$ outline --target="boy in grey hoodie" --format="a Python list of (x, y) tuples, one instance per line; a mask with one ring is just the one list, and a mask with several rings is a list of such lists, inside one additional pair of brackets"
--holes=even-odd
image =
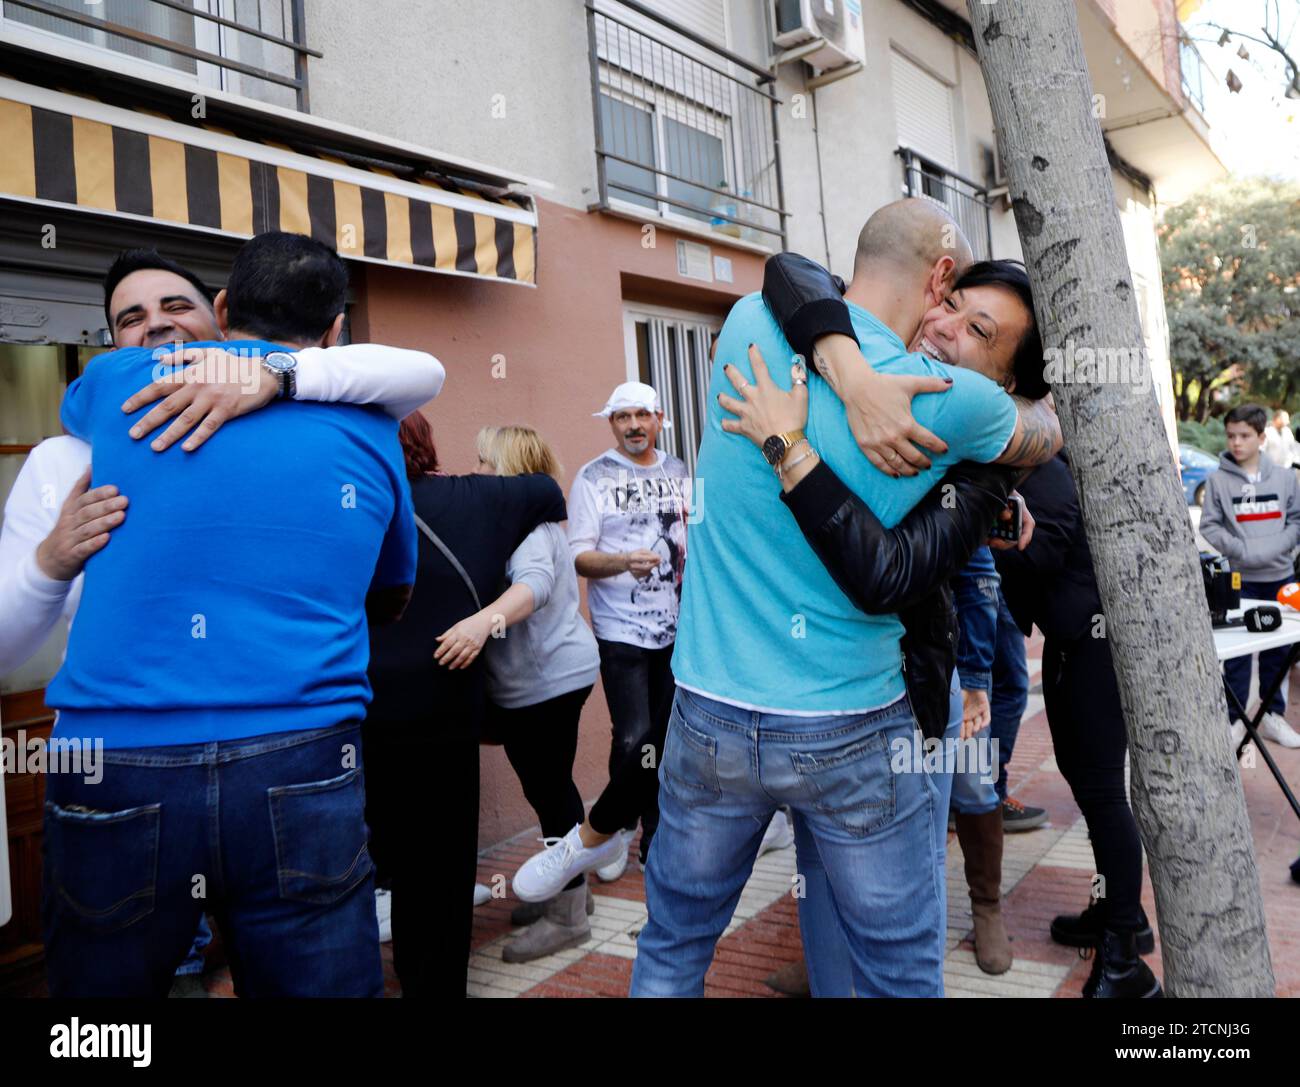
[[(1279, 588), (1295, 579), (1295, 557), (1300, 545), (1300, 488), (1293, 469), (1276, 465), (1262, 454), (1267, 415), (1261, 406), (1249, 404), (1232, 409), (1224, 418), (1229, 450), (1221, 454), (1219, 469), (1209, 475), (1199, 531), (1206, 541), (1224, 555), (1241, 577), (1242, 598), (1274, 601)], [(1262, 736), (1288, 747), (1300, 747), (1300, 737), (1284, 719), (1285, 699), (1281, 688), (1270, 701), (1259, 729)], [(1252, 658), (1239, 657), (1224, 662), (1225, 680), (1243, 708), (1248, 697)], [(1286, 664), (1289, 646), (1259, 653), (1259, 690), (1268, 690)], [(1234, 720), (1234, 743), (1239, 746), (1245, 727)]]

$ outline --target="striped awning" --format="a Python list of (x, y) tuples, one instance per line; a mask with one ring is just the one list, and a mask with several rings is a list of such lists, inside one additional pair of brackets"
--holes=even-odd
[(359, 168), (337, 160), (303, 154), (281, 146), (241, 139), (225, 131), (116, 107), (94, 100), (0, 77), (0, 197), (153, 221), (188, 229), (244, 237), (275, 229), (307, 234), (335, 247), (343, 257), (450, 274), (536, 285), (536, 210), (529, 198), (513, 195), (495, 198), (473, 190), (427, 180), (409, 181), (383, 170)]

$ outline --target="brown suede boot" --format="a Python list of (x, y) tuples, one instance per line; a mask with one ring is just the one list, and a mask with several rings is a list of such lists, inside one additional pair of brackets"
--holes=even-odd
[(972, 906), (976, 960), (982, 971), (991, 974), (1003, 974), (1011, 967), (1013, 960), (1010, 944), (1002, 916), (1000, 888), (1004, 832), (1001, 809), (977, 815), (956, 813), (956, 831), (964, 856), (965, 870)]

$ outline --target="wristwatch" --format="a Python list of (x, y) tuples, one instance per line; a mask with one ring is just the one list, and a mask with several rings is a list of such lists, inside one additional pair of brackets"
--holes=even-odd
[(799, 442), (805, 440), (805, 435), (802, 429), (796, 430), (771, 436), (765, 439), (761, 448), (764, 456), (770, 465), (775, 468), (779, 465), (790, 449)]
[(296, 370), (298, 362), (297, 356), (289, 352), (273, 351), (261, 357), (262, 367), (278, 381), (278, 399), (293, 399), (296, 393)]

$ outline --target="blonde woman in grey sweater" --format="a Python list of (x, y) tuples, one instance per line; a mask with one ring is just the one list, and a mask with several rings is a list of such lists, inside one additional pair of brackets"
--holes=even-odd
[[(544, 839), (561, 838), (586, 816), (581, 796), (572, 778), (581, 712), (600, 670), (597, 642), (579, 611), (579, 587), (564, 528), (548, 522), (535, 528), (511, 555), (506, 570), (509, 586), (475, 618), (492, 630), (484, 648), (490, 701), (485, 734), (502, 743), (528, 800), (538, 815)], [(583, 873), (547, 902), (523, 904), (511, 915), (514, 923), (531, 925), (503, 949), (506, 962), (525, 962), (587, 941), (592, 899)], [(551, 448), (534, 429), (518, 426), (482, 429), (477, 440), (480, 473), (503, 475), (546, 474), (558, 479), (562, 470)]]

